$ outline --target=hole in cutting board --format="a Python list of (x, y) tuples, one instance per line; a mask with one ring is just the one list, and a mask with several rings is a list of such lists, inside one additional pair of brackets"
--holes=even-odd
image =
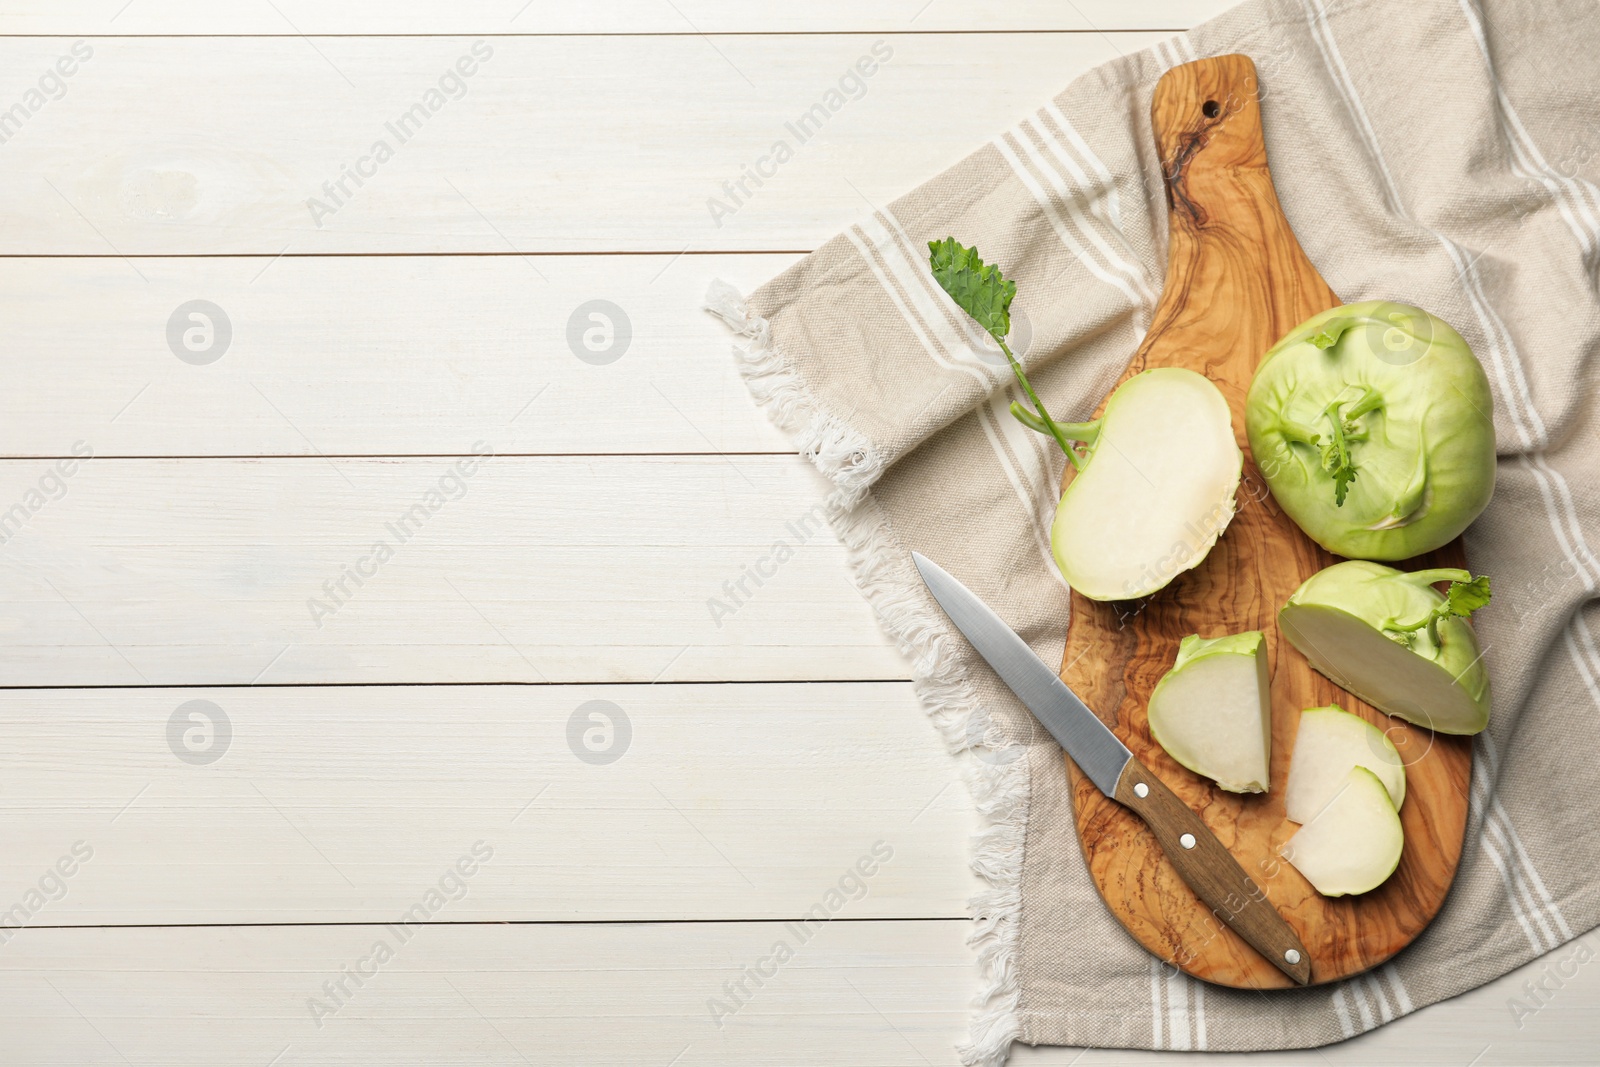
[(1202, 106), (1202, 111), (1205, 117), (1210, 118), (1216, 118), (1220, 112), (1220, 106), (1216, 100), (1207, 100)]

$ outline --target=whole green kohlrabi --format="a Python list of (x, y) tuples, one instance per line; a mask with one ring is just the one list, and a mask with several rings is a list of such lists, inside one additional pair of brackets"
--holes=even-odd
[[(1293, 593), (1279, 613), (1280, 630), (1320, 673), (1380, 710), (1446, 734), (1476, 734), (1486, 727), (1490, 713), (1490, 684), (1478, 641), (1467, 617), (1490, 601), (1489, 578), (1474, 578), (1465, 570), (1439, 569), (1405, 572), (1374, 562), (1353, 560), (1331, 565), (1312, 576)], [(1441, 594), (1433, 584), (1449, 580), (1449, 592)]]
[(1492, 495), (1495, 473), (1495, 442), (1487, 376), (1463, 338), (1445, 322), (1414, 306), (1378, 300), (1329, 309), (1294, 328), (1261, 359), (1247, 396), (1246, 423), (1250, 447), (1276, 501), (1307, 534), (1332, 553), (1358, 559), (1403, 560), (1437, 548), (1456, 538), (1483, 509)]

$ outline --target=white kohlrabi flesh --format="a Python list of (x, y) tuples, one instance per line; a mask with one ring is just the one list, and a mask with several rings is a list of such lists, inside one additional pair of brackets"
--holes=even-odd
[(1260, 361), (1247, 396), (1246, 423), (1251, 452), (1278, 503), (1307, 534), (1330, 552), (1352, 558), (1401, 561), (1451, 542), (1481, 512), (1492, 494), (1495, 476), (1495, 441), (1489, 385), (1482, 367), (1460, 335), (1445, 322), (1412, 305), (1371, 301), (1331, 309), (1306, 321), (1279, 341)]
[(1305, 710), (1300, 716), (1285, 797), (1287, 818), (1300, 824), (1310, 823), (1343, 786), (1352, 767), (1364, 767), (1381, 780), (1396, 810), (1403, 806), (1407, 776), (1400, 755), (1384, 731), (1360, 717), (1335, 706)]
[[(1447, 568), (1406, 573), (1368, 561), (1346, 561), (1319, 571), (1298, 588), (1278, 614), (1281, 631), (1315, 668), (1343, 688), (1382, 711), (1446, 734), (1475, 734), (1487, 727), (1490, 711), (1490, 685), (1476, 636), (1466, 616), (1489, 599), (1487, 578), (1472, 579), (1467, 571)], [(1448, 596), (1433, 589), (1433, 582), (1452, 581)]]
[(1285, 844), (1282, 854), (1324, 896), (1334, 897), (1368, 892), (1383, 883), (1397, 867), (1405, 844), (1399, 815), (1383, 783), (1365, 767), (1353, 767), (1331, 800)]
[(1139, 598), (1154, 593), (1203, 560), (1233, 516), (1243, 456), (1236, 443), (1227, 402), (1213, 383), (1195, 372), (1178, 368), (1157, 368), (1135, 375), (1111, 394), (1101, 419), (1079, 434), (1088, 444), (1087, 456), (1060, 501), (1052, 529), (1052, 551), (1065, 580), (1083, 596), (1102, 601)]
[(1222, 789), (1239, 793), (1267, 792), (1270, 784), (1271, 718), (1267, 654), (1261, 632), (1253, 631), (1208, 640), (1194, 635), (1183, 638), (1173, 667), (1157, 684), (1148, 703), (1148, 720), (1153, 737), (1170, 756), (1195, 773), (1214, 780)]

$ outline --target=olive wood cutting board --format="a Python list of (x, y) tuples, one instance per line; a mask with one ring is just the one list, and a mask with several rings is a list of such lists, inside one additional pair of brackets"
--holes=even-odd
[[(1243, 416), (1247, 390), (1259, 358), (1293, 326), (1340, 302), (1303, 252), (1282, 212), (1267, 164), (1253, 63), (1237, 54), (1177, 66), (1160, 78), (1151, 113), (1166, 186), (1170, 246), (1164, 291), (1147, 335), (1122, 379), (1153, 367), (1176, 366), (1202, 373), (1219, 387), (1232, 409), (1235, 434), (1245, 460), (1236, 514), (1204, 562), (1146, 601), (1094, 602), (1074, 592), (1061, 676), (1141, 760), (1202, 818), (1265, 892), (1309, 949), (1313, 983), (1332, 982), (1381, 964), (1409, 943), (1439, 911), (1458, 865), (1467, 815), (1472, 756), (1470, 738), (1446, 736), (1388, 717), (1318, 675), (1277, 629), (1276, 611), (1305, 578), (1338, 560), (1310, 540), (1275, 503), (1250, 455)], [(1382, 886), (1362, 896), (1324, 899), (1278, 852), (1298, 827), (1286, 819), (1283, 800), (1299, 712), (1334, 702), (1386, 730), (1407, 765), (1407, 792), (1400, 812), (1406, 841), (1399, 867)], [(1162, 959), (1204, 981), (1240, 988), (1288, 988), (1291, 980), (1222, 924), (1179, 877), (1142, 820), (1098, 790), (1068, 759), (1077, 829), (1092, 878), (1110, 909), (1139, 942)], [(1266, 635), (1272, 682), (1271, 791), (1262, 795), (1229, 794), (1175, 762), (1151, 737), (1146, 716), (1148, 698), (1188, 633), (1211, 637), (1253, 629)], [(1461, 541), (1400, 567), (1464, 566)]]

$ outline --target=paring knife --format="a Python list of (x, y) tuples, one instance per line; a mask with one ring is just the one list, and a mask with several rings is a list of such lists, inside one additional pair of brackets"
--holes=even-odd
[(1310, 982), (1311, 962), (1304, 945), (1257, 885), (1197, 815), (1141, 763), (1009, 626), (958, 580), (915, 551), (912, 557), (927, 587), (954, 624), (1069, 754), (1080, 769), (1104, 794), (1132, 810), (1149, 826), (1166, 856), (1188, 886), (1212, 909), (1213, 915), (1300, 986)]

